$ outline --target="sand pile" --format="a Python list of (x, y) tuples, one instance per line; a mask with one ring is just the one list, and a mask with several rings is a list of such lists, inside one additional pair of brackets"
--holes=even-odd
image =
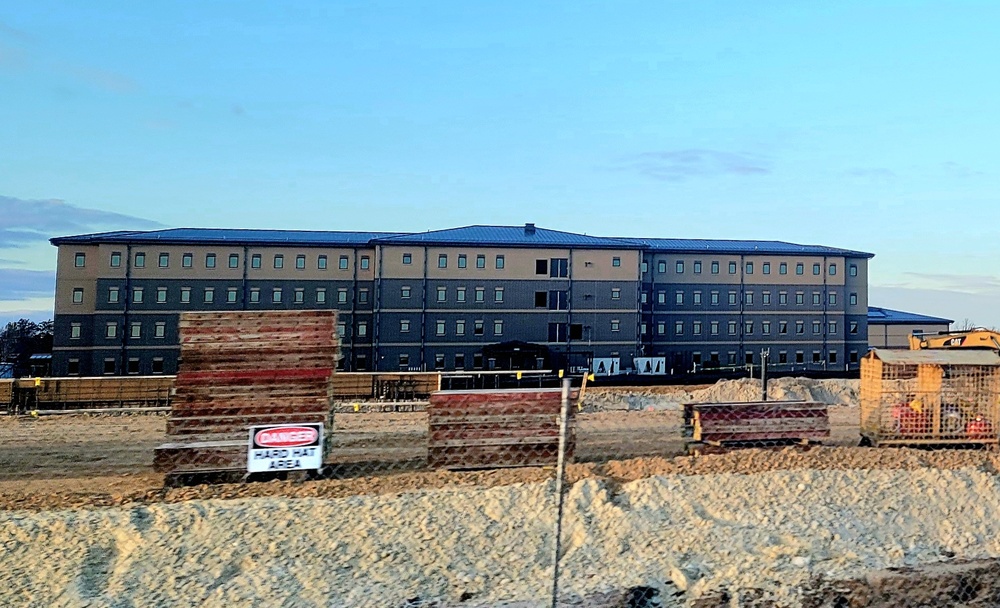
[[(584, 406), (592, 411), (660, 409), (679, 409), (683, 403), (701, 402), (753, 401), (761, 398), (761, 385), (759, 380), (744, 378), (733, 380), (721, 380), (708, 388), (686, 391), (681, 386), (674, 392), (664, 391), (662, 387), (651, 388), (641, 387), (612, 387), (588, 389)], [(768, 382), (769, 400), (801, 400), (816, 401), (833, 405), (859, 405), (860, 380), (838, 379), (778, 378)]]
[[(542, 600), (549, 585), (553, 521), (552, 482), (489, 488), (474, 487), (333, 499), (274, 498), (195, 501), (106, 509), (0, 513), (0, 606), (401, 606), (407, 598), (440, 599), (474, 606), (502, 600)], [(758, 589), (777, 606), (797, 606), (800, 586), (816, 575), (832, 579), (855, 577), (871, 569), (1000, 556), (1000, 485), (995, 475), (977, 469), (779, 471), (749, 475), (668, 475), (625, 483), (611, 493), (606, 483), (592, 478), (575, 483), (568, 493), (563, 588), (567, 595), (585, 596), (636, 585), (651, 585), (663, 590), (667, 605), (677, 606), (722, 589), (738, 598), (742, 590)]]

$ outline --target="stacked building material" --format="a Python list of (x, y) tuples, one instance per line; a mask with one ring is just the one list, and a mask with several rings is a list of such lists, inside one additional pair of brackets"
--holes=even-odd
[[(561, 389), (511, 389), (487, 391), (439, 391), (431, 395), (428, 410), (428, 462), (432, 468), (465, 469), (553, 465), (557, 462), (560, 430)], [(572, 414), (575, 410), (576, 391), (569, 396), (573, 407), (568, 408), (567, 458), (572, 458), (575, 436)]]
[(685, 418), (694, 441), (710, 444), (741, 444), (777, 442), (793, 440), (800, 441), (820, 440), (829, 437), (830, 429), (827, 405), (823, 403), (799, 401), (764, 401), (760, 402), (707, 403), (685, 405)]
[(255, 311), (224, 313), (183, 313), (179, 322), (181, 352), (167, 432), (170, 442), (156, 449), (154, 463), (158, 470), (170, 473), (241, 469), (246, 467), (248, 430), (251, 426), (292, 423), (324, 423), (331, 427), (331, 386), (337, 355), (336, 315), (334, 311)]

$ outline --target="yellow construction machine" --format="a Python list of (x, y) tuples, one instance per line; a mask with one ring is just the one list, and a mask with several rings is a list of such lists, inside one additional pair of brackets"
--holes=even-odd
[(909, 350), (968, 348), (990, 349), (1000, 351), (1000, 333), (985, 328), (975, 328), (969, 330), (937, 333), (915, 334), (909, 336)]

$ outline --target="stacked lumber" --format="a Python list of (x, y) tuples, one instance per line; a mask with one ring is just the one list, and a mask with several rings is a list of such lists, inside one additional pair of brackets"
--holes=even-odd
[(79, 378), (49, 378), (41, 379), (37, 386), (32, 385), (37, 403), (46, 407), (60, 406), (69, 408), (86, 407), (164, 406), (168, 403), (170, 391), (174, 380), (172, 376), (113, 376), (109, 377)]
[(10, 379), (0, 380), (0, 408), (6, 409), (13, 403), (14, 380)]
[[(431, 394), (428, 410), (428, 461), (431, 468), (466, 469), (553, 465), (557, 463), (560, 429), (561, 389), (511, 389), (487, 391), (441, 391)], [(567, 434), (567, 458), (572, 458), (575, 436), (572, 414), (576, 407), (570, 407)], [(569, 397), (575, 403), (575, 392)]]
[(705, 403), (685, 405), (685, 416), (693, 425), (692, 437), (696, 441), (708, 443), (728, 443), (771, 442), (785, 440), (816, 440), (829, 437), (830, 431), (827, 405), (823, 403), (799, 401), (795, 402), (764, 401), (759, 402)]
[(158, 470), (171, 473), (241, 469), (246, 467), (248, 431), (251, 426), (290, 423), (331, 423), (331, 382), (336, 365), (337, 349), (336, 317), (334, 311), (268, 311), (263, 312), (183, 313), (180, 319), (180, 361), (166, 431), (171, 442), (156, 448), (154, 463)]

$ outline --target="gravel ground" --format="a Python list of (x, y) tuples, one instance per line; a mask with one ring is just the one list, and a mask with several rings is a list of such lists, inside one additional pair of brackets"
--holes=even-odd
[[(398, 606), (411, 597), (481, 604), (504, 600), (540, 601), (548, 590), (553, 522), (551, 481), (488, 488), (471, 487), (337, 498), (203, 500), (114, 508), (0, 512), (0, 605), (89, 607), (190, 606)], [(664, 589), (668, 606), (724, 590), (737, 598), (744, 589), (780, 606), (798, 606), (802, 586), (815, 576), (845, 580), (875, 569), (1000, 556), (1000, 485), (995, 474), (973, 468), (925, 469), (781, 470), (750, 474), (664, 475), (615, 485), (592, 477), (576, 482), (568, 492), (562, 587), (567, 595), (588, 596), (640, 584)]]

